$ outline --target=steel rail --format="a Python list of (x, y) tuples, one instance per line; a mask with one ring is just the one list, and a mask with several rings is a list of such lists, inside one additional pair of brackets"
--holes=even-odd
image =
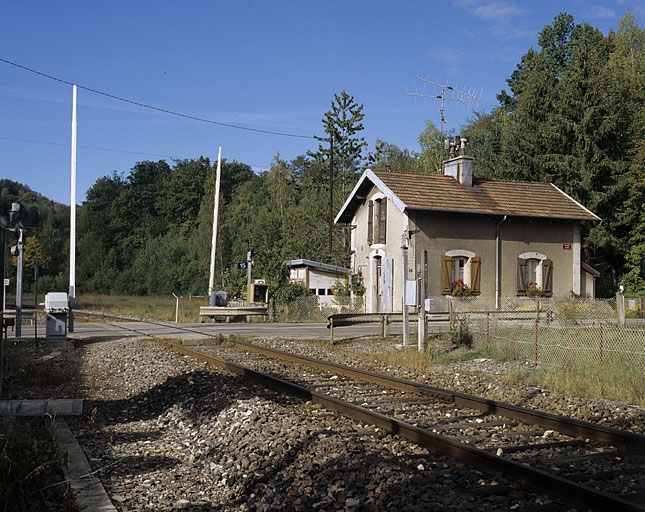
[(463, 393), (373, 372), (286, 352), (279, 350), (239, 341), (231, 342), (248, 350), (268, 356), (311, 366), (328, 372), (332, 368), (342, 375), (381, 385), (385, 387), (436, 397), (460, 406), (517, 420), (522, 422), (556, 430), (572, 437), (588, 437), (600, 441), (627, 447), (639, 452), (645, 452), (645, 435), (638, 434), (557, 415)]
[[(617, 429), (510, 404), (403, 379), (308, 357), (245, 342), (232, 340), (231, 343), (247, 350), (267, 356), (274, 357), (328, 371), (330, 367), (342, 375), (399, 390), (432, 396), (460, 406), (513, 419), (524, 423), (538, 425), (544, 428), (556, 430), (572, 437), (586, 437), (610, 444), (624, 446), (639, 453), (645, 453), (645, 435)], [(175, 330), (197, 334), (209, 338), (219, 338), (220, 334), (212, 334), (194, 329), (145, 320), (143, 323), (161, 326)], [(117, 325), (118, 327), (153, 338), (159, 338), (159, 336), (128, 327)]]
[(482, 469), (495, 471), (514, 481), (518, 480), (527, 486), (537, 491), (559, 496), (572, 505), (587, 507), (593, 510), (608, 511), (644, 512), (645, 507), (621, 497), (596, 490), (590, 487), (496, 455), (399, 420), (309, 389), (283, 379), (238, 365), (185, 346), (160, 339), (161, 343), (173, 351), (219, 367), (234, 374), (250, 378), (262, 384), (291, 394), (320, 405), (353, 420), (372, 424), (394, 435), (398, 435), (427, 449), (465, 462)]

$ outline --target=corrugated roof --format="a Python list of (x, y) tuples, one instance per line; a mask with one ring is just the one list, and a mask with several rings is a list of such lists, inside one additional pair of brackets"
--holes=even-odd
[(357, 186), (336, 219), (342, 222), (349, 222), (360, 199), (355, 196), (365, 194), (372, 185), (386, 189), (381, 191), (396, 196), (400, 203), (400, 207), (416, 210), (500, 215), (598, 221), (598, 217), (552, 184), (541, 182), (521, 182), (473, 178), (473, 186), (463, 186), (454, 177), (437, 174), (427, 174), (396, 172), (384, 170), (373, 171), (368, 169), (361, 178)]

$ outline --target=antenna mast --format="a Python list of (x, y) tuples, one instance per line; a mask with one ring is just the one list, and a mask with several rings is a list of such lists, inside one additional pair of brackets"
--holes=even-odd
[[(482, 94), (475, 91), (464, 91), (456, 89), (450, 85), (444, 84), (421, 77), (417, 75), (416, 79), (423, 83), (424, 92), (410, 92), (406, 90), (406, 95), (425, 98), (441, 99), (441, 136), (443, 140), (444, 128), (446, 123), (445, 114), (445, 101), (453, 101), (466, 104), (471, 105), (473, 101), (479, 101)], [(433, 86), (435, 94), (428, 93), (428, 86)], [(439, 88), (441, 92), (437, 94)]]

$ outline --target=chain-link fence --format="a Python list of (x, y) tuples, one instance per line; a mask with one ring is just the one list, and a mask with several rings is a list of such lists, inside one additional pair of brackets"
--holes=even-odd
[[(492, 307), (489, 301), (472, 298), (450, 300), (451, 331), (466, 332), (473, 347), (500, 354), (511, 360), (529, 362), (536, 366), (601, 365), (614, 365), (645, 370), (645, 326), (621, 322), (616, 299), (600, 300), (561, 300), (542, 298), (512, 297), (502, 299), (499, 309)], [(640, 311), (629, 312), (630, 301), (625, 299), (625, 316), (635, 318)]]
[(326, 322), (329, 315), (340, 313), (360, 313), (364, 312), (364, 304), (363, 297), (357, 297), (353, 299), (343, 296), (335, 296), (332, 303), (322, 304), (317, 296), (310, 296), (308, 297), (301, 297), (287, 304), (272, 304), (272, 316), (275, 321), (282, 322)]
[[(629, 319), (641, 318), (643, 309), (641, 298), (624, 300), (626, 324), (621, 324), (616, 298), (602, 300), (533, 298), (527, 297), (505, 297), (500, 300), (498, 308), (494, 298), (441, 296), (429, 299), (426, 305), (431, 313), (449, 313), (450, 329), (454, 336), (466, 335), (473, 349), (501, 355), (509, 360), (527, 362), (536, 366), (564, 366), (577, 364), (616, 365), (645, 370), (645, 324), (630, 324)], [(281, 322), (326, 322), (329, 315), (337, 313), (361, 313), (365, 311), (362, 297), (352, 300), (348, 297), (335, 297), (331, 304), (321, 305), (317, 296), (300, 298), (288, 304), (272, 306), (273, 320)]]

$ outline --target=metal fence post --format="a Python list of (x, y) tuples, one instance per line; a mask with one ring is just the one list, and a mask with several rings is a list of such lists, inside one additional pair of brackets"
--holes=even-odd
[(538, 298), (536, 305), (536, 314), (534, 330), (534, 366), (537, 367), (538, 361), (538, 328), (539, 324), (540, 306), (540, 302)]

